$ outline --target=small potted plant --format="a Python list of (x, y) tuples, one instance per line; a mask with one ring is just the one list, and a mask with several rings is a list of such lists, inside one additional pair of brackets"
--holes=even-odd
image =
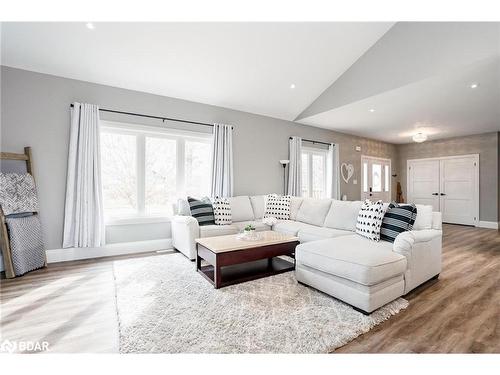
[(252, 225), (250, 224), (244, 227), (244, 234), (249, 237), (253, 237), (253, 236), (255, 232), (255, 227)]

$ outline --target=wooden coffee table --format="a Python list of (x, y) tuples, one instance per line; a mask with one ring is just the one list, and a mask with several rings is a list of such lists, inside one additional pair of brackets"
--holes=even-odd
[[(217, 288), (252, 280), (289, 271), (295, 268), (294, 263), (278, 257), (285, 255), (294, 257), (295, 248), (299, 243), (299, 239), (293, 236), (271, 231), (258, 232), (260, 239), (253, 241), (249, 241), (238, 239), (238, 235), (229, 235), (196, 239), (197, 245), (196, 270)], [(207, 261), (208, 265), (202, 265), (202, 260)]]

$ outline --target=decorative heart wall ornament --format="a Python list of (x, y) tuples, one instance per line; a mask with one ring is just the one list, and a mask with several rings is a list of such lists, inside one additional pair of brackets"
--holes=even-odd
[(352, 177), (354, 173), (354, 166), (351, 164), (342, 163), (341, 166), (341, 173), (343, 180), (347, 183), (349, 183), (349, 181)]

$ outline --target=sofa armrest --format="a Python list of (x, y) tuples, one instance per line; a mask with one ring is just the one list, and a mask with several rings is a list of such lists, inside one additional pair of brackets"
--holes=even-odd
[(194, 217), (188, 216), (184, 216), (174, 215), (171, 221), (172, 243), (173, 247), (185, 255), (190, 259), (195, 259), (196, 255), (196, 244), (195, 239), (199, 238), (199, 226), (198, 222)]
[(409, 231), (401, 233), (397, 236), (393, 245), (393, 251), (406, 257), (407, 261), (407, 270), (405, 273), (405, 294), (424, 282), (437, 275), (441, 272), (442, 230), (432, 229), (426, 229), (424, 230)]

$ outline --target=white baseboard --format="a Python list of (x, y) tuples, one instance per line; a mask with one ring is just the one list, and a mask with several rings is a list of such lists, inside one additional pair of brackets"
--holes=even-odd
[(159, 239), (157, 240), (140, 241), (132, 242), (111, 244), (96, 248), (77, 248), (55, 249), (47, 250), (46, 253), (48, 263), (64, 262), (69, 261), (96, 258), (132, 254), (156, 251), (160, 250), (171, 249), (172, 245), (171, 239)]
[(496, 222), (486, 221), (479, 221), (478, 225), (476, 226), (483, 228), (493, 229), (497, 229), (498, 231), (500, 223)]

